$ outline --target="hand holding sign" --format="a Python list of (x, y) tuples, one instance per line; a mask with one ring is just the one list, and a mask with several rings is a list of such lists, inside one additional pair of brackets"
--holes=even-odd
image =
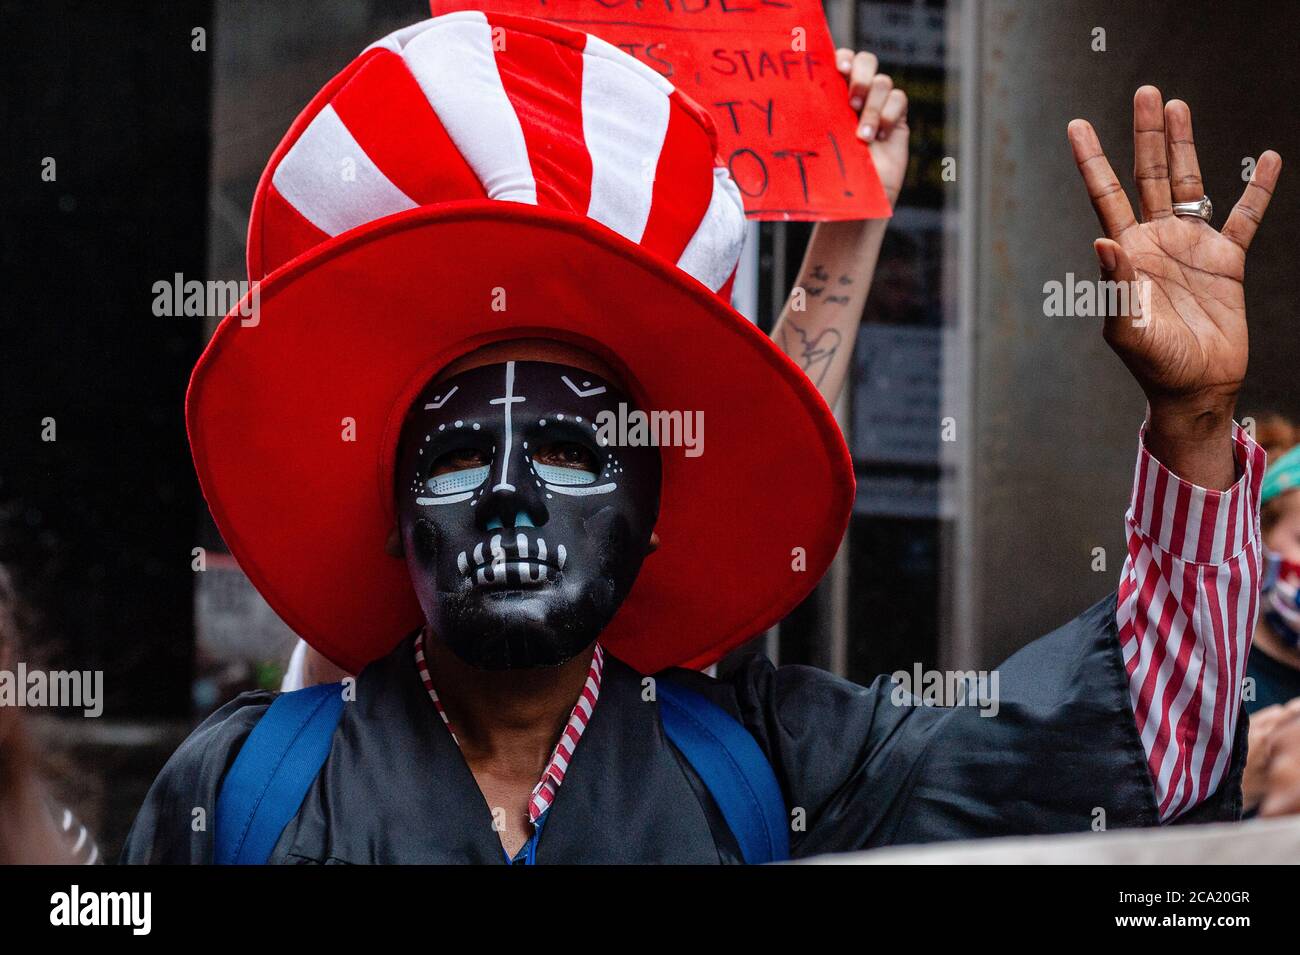
[(857, 136), (869, 145), (874, 166), (891, 207), (896, 203), (907, 169), (910, 131), (906, 122), (908, 101), (904, 91), (894, 87), (890, 76), (877, 72), (878, 62), (874, 54), (843, 48), (836, 51), (836, 68), (849, 82), (849, 107), (860, 113)]
[[(794, 288), (772, 332), (772, 338), (806, 373), (833, 407), (848, 375), (852, 351), (888, 220), (876, 219), (849, 221), (822, 221), (814, 228)], [(907, 170), (910, 133), (906, 120), (907, 97), (887, 75), (878, 73), (875, 55), (844, 48), (836, 51), (836, 66), (846, 82), (834, 96), (847, 100), (853, 113), (858, 114), (856, 138), (869, 144), (872, 159), (889, 204), (896, 202)]]

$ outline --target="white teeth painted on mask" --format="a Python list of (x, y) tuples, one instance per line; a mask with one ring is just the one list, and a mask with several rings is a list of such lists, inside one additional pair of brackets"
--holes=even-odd
[(478, 543), (475, 548), (473, 554), (474, 561), (477, 566), (483, 563), (483, 557), (482, 553), (483, 547), (482, 543)]
[(564, 568), (567, 557), (566, 549), (563, 544), (557, 546), (557, 556), (558, 566), (561, 570)]
[(468, 574), (469, 567), (466, 554), (463, 550), (458, 554), (457, 561), (458, 570), (463, 574)]
[(494, 535), (489, 544), (492, 557), (492, 564), (494, 577), (499, 573), (503, 572), (506, 556), (501, 544), (501, 535)]
[(522, 533), (518, 533), (516, 538), (517, 554), (517, 558), (523, 560), (529, 558), (529, 550), (526, 536)]
[(537, 543), (537, 559), (540, 561), (545, 561), (547, 556), (547, 548), (544, 539), (538, 538)]
[(481, 566), (477, 571), (476, 577), (477, 581), (481, 586), (495, 581), (495, 577), (489, 579), (486, 575), (487, 568)]

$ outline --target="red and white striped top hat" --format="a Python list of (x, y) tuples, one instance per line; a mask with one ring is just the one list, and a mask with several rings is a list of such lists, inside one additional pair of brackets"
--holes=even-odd
[(670, 665), (703, 665), (775, 622), (808, 594), (832, 559), (848, 520), (853, 490), (852, 468), (838, 425), (803, 372), (726, 302), (744, 238), (740, 193), (716, 159), (715, 131), (707, 114), (652, 70), (600, 39), (530, 18), (459, 11), (400, 30), (366, 49), (307, 105), (271, 158), (254, 198), (248, 246), (249, 278), (259, 282), (256, 319), (245, 300), (224, 319), (194, 371), (187, 400), (187, 422), (196, 469), (216, 525), (244, 571), (286, 623), (326, 656), (354, 672), (423, 623), (404, 563), (384, 553), (394, 517), (393, 468), (400, 424), (415, 394), (449, 361), (494, 340), (545, 337), (580, 344), (619, 371), (643, 409), (703, 413), (708, 439), (702, 456), (664, 448), (658, 550), (647, 559), (632, 591), (601, 638), (607, 649), (648, 673)]
[(724, 166), (716, 164), (716, 136), (709, 115), (652, 69), (604, 40), (540, 22), (466, 11), (427, 20), (396, 32), (375, 43), (317, 97), (273, 157), (258, 189), (248, 252), (250, 276), (259, 278), (327, 239), (382, 217), (426, 205), (487, 198), (584, 215), (670, 262), (717, 293), (730, 286), (743, 244), (744, 216), (740, 193)]

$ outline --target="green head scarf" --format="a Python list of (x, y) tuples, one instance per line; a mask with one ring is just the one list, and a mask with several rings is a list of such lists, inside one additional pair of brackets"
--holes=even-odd
[(1286, 452), (1268, 466), (1262, 482), (1261, 501), (1265, 503), (1287, 491), (1300, 487), (1300, 445)]

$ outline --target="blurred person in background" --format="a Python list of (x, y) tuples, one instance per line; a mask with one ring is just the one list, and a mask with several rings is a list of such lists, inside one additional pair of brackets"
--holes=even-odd
[(1261, 584), (1261, 607), (1247, 673), (1254, 680), (1255, 698), (1244, 703), (1246, 710), (1251, 713), (1300, 697), (1300, 492), (1300, 448), (1294, 447), (1271, 461), (1264, 478), (1261, 494), (1262, 505), (1260, 519), (1263, 544), (1264, 571)]
[[(43, 779), (38, 751), (30, 739), (18, 707), (0, 704), (0, 865), (23, 864), (94, 864), (100, 861), (98, 847), (88, 831), (67, 808), (59, 805), (49, 796)], [(20, 657), (19, 630), (20, 609), (7, 572), (0, 566), (0, 671), (12, 673)]]
[(1293, 422), (1279, 414), (1260, 417), (1257, 432), (1259, 443), (1267, 449), (1271, 460), (1262, 485), (1261, 529), (1263, 544), (1264, 570), (1261, 588), (1261, 607), (1247, 668), (1247, 678), (1253, 682), (1253, 692), (1242, 703), (1250, 718), (1248, 763), (1243, 779), (1244, 809), (1264, 815), (1285, 815), (1300, 811), (1300, 492), (1300, 447), (1296, 447), (1297, 430)]

